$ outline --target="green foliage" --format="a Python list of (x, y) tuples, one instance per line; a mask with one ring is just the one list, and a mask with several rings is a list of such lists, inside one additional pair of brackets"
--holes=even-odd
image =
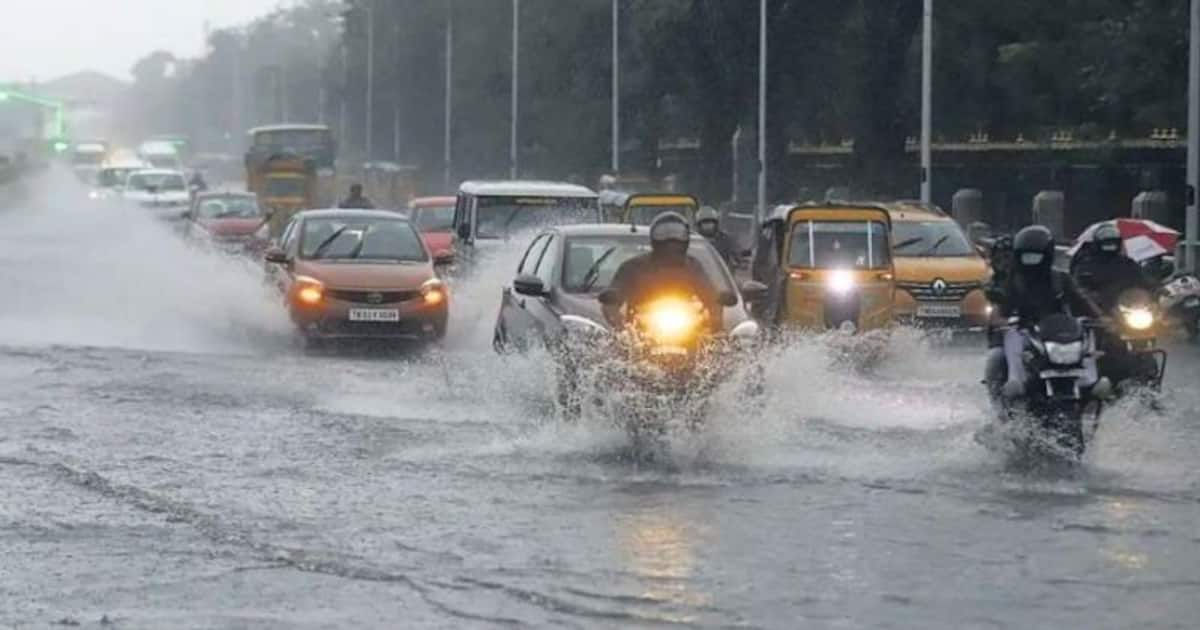
[[(193, 129), (196, 136), (232, 134), (234, 127), (282, 119), (314, 121), (321, 110), (318, 94), (326, 94), (325, 119), (337, 130), (344, 111), (343, 156), (365, 157), (367, 32), (375, 34), (373, 159), (392, 159), (419, 166), (426, 181), (441, 182), (445, 27), (451, 14), (455, 25), (453, 122), (454, 178), (507, 174), (512, 4), (507, 0), (311, 0), (262, 18), (239, 32), (213, 32), (208, 53), (200, 60), (177, 61), (156, 52), (136, 67), (137, 90), (147, 105), (136, 114), (160, 130)], [(1184, 128), (1187, 3), (1179, 0), (938, 0), (935, 11), (935, 137), (959, 140), (982, 130), (993, 138), (1042, 137), (1064, 128), (1082, 135), (1143, 136), (1156, 127)], [(904, 141), (918, 132), (921, 0), (769, 0), (769, 158), (775, 164), (785, 163), (788, 142), (836, 144), (854, 138), (855, 186), (883, 193), (910, 194), (915, 171)], [(751, 0), (621, 0), (622, 163), (625, 170), (661, 176), (680, 169), (690, 176), (682, 184), (711, 200), (729, 197), (730, 138), (738, 127), (752, 133), (757, 123), (758, 2)], [(520, 157), (523, 175), (594, 181), (609, 162), (610, 0), (521, 0)], [(682, 138), (700, 140), (698, 160), (680, 167), (659, 144)], [(244, 111), (231, 111), (234, 59), (241, 44)], [(772, 196), (788, 196), (799, 186), (775, 176)], [(392, 146), (398, 128), (400, 153)]]

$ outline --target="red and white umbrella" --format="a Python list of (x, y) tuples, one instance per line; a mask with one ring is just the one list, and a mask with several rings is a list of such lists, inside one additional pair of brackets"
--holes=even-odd
[(1126, 218), (1120, 218), (1113, 220), (1093, 224), (1080, 234), (1068, 252), (1068, 256), (1074, 256), (1083, 245), (1092, 241), (1094, 232), (1103, 225), (1115, 225), (1122, 239), (1124, 254), (1133, 260), (1139, 262), (1166, 254), (1173, 254), (1180, 235), (1177, 231), (1149, 220)]

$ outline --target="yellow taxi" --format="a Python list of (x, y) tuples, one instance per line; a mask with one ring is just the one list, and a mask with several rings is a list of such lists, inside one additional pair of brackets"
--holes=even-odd
[(993, 275), (990, 266), (954, 220), (938, 207), (915, 202), (896, 202), (885, 204), (892, 222), (892, 246), (896, 286), (893, 311), (897, 320), (923, 327), (975, 330), (984, 330), (990, 313), (990, 306), (983, 290)]

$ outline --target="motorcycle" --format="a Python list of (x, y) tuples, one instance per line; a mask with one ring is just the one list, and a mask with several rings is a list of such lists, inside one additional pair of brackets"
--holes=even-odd
[(1162, 321), (1158, 306), (1150, 292), (1143, 289), (1129, 289), (1121, 295), (1114, 314), (1114, 327), (1110, 334), (1105, 335), (1100, 345), (1102, 352), (1098, 362), (1100, 373), (1106, 376), (1120, 389), (1130, 385), (1160, 389), (1165, 373), (1168, 356), (1166, 351), (1158, 347), (1158, 342)]
[[(1099, 375), (1096, 363), (1097, 355), (1095, 325), (1085, 319), (1054, 313), (1032, 327), (1022, 326), (1016, 318), (1008, 320), (1005, 330), (1017, 330), (1026, 338), (1026, 346), (1021, 358), (1028, 376), (1023, 395), (1013, 398), (1002, 395), (1003, 381), (997, 382), (995, 375), (987, 382), (993, 402), (1000, 414), (1000, 424), (994, 429), (1003, 429), (1010, 446), (1020, 453), (1028, 455), (1039, 454), (1061, 457), (1064, 453), (1076, 459), (1082, 457), (1089, 439), (1098, 424), (1104, 402), (1111, 393), (1111, 381)], [(981, 435), (976, 438), (985, 444), (987, 436)], [(1084, 425), (1090, 419), (1090, 426)]]

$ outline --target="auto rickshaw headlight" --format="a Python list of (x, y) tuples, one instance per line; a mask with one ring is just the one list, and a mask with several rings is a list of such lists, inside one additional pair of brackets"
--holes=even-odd
[(848, 270), (833, 270), (827, 279), (827, 286), (833, 292), (839, 294), (845, 294), (850, 292), (856, 287), (856, 282), (852, 273)]
[(644, 331), (652, 341), (662, 344), (680, 344), (691, 340), (695, 335), (701, 319), (696, 305), (690, 301), (674, 298), (661, 298), (650, 303), (643, 307), (639, 316)]
[(1154, 324), (1155, 318), (1153, 313), (1150, 309), (1143, 307), (1121, 307), (1122, 318), (1125, 324), (1130, 328), (1134, 330), (1143, 331), (1151, 328)]

